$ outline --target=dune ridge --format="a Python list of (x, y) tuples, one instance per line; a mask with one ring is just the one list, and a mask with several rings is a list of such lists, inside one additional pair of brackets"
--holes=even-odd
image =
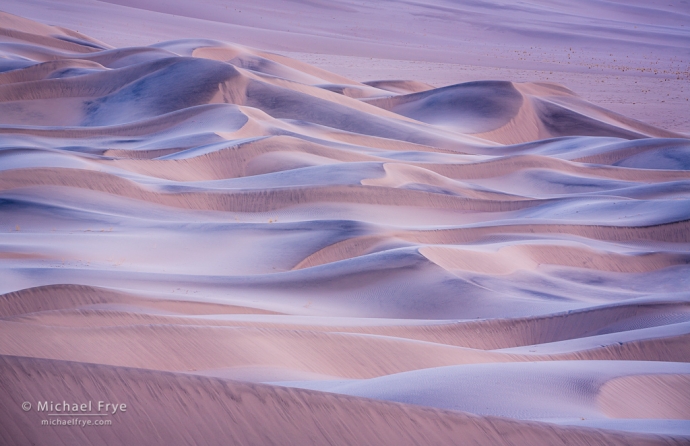
[[(45, 25), (2, 12), (0, 18), (0, 167), (0, 434), (2, 444), (140, 443), (144, 431), (154, 430), (146, 444), (169, 444), (179, 437), (191, 444), (314, 444), (530, 444), (685, 444), (690, 436), (688, 396), (690, 372), (690, 139), (590, 104), (560, 84), (476, 81), (438, 88), (412, 80), (359, 81), (249, 46), (206, 39), (184, 39), (121, 49), (69, 30)], [(114, 425), (97, 429), (37, 428), (42, 414), (22, 410), (22, 402), (67, 398), (114, 399), (128, 404), (132, 410), (112, 417)]]
[[(221, 380), (206, 377), (156, 373), (135, 369), (7, 356), (2, 356), (2, 389), (14, 403), (22, 399), (21, 389), (16, 388), (31, 374), (47, 398), (59, 399), (64, 385), (76, 388), (75, 398), (98, 397), (131, 401), (131, 409), (122, 415), (116, 422), (136, 426), (115, 436), (113, 430), (66, 429), (58, 444), (104, 440), (112, 444), (130, 444), (139, 440), (137, 425), (144, 416), (149, 429), (155, 429), (149, 444), (164, 444), (179, 440), (178, 432), (184, 432), (187, 442), (200, 444), (218, 444), (224, 439), (239, 444), (283, 444), (287, 437), (296, 444), (345, 444), (395, 441), (399, 444), (449, 444), (460, 436), (468, 444), (481, 444), (488, 441), (498, 444), (516, 444), (542, 439), (550, 444), (589, 444), (602, 441), (611, 444), (678, 444), (673, 438), (647, 435), (641, 436), (579, 428), (555, 427), (541, 423), (523, 423), (496, 418), (489, 418), (343, 396), (326, 395), (319, 392)], [(28, 420), (24, 425), (4, 424), (3, 439), (43, 442), (53, 429), (30, 429)], [(183, 396), (191, 391), (198, 395), (194, 406), (188, 406)], [(167, 426), (177, 425), (179, 430), (171, 431)], [(4, 416), (12, 413), (3, 406)]]

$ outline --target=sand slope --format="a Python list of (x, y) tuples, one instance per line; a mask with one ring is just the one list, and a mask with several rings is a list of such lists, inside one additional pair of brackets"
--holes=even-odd
[[(134, 445), (152, 428), (147, 444), (171, 443), (177, 437), (190, 444), (354, 444), (451, 444), (461, 437), (467, 444), (681, 444), (690, 438), (688, 389), (690, 372), (690, 139), (594, 106), (558, 84), (481, 81), (436, 88), (420, 82), (395, 80), (361, 83), (285, 57), (242, 45), (204, 39), (186, 39), (120, 49), (71, 31), (0, 14), (0, 202), (0, 361), (3, 398), (0, 443), (68, 444), (101, 441)], [(67, 387), (72, 398), (120, 399), (133, 409), (111, 426), (96, 429), (38, 428), (40, 413), (20, 411), (21, 402), (64, 397)]]
[[(294, 389), (124, 368), (6, 356), (1, 359), (3, 400), (10, 403), (2, 406), (2, 438), (4, 442), (68, 444), (90, 442), (106, 442), (110, 444), (140, 444), (143, 429), (147, 432), (147, 444), (167, 444), (182, 441), (189, 444), (369, 444), (375, 443), (416, 444), (451, 444), (461, 437), (464, 444), (587, 444), (604, 442), (608, 444), (677, 444), (669, 437), (633, 435), (578, 428), (565, 428), (536, 423), (523, 423), (497, 418), (484, 418), (463, 414)], [(60, 400), (66, 386), (76, 389), (70, 396), (76, 401), (99, 398), (109, 401), (129, 401), (127, 411), (112, 416), (113, 426), (73, 429), (45, 426), (39, 429), (32, 427), (40, 423), (41, 415), (31, 412), (18, 424), (7, 422), (17, 416), (21, 400), (33, 397)], [(33, 384), (29, 390), (25, 385), (30, 375)]]

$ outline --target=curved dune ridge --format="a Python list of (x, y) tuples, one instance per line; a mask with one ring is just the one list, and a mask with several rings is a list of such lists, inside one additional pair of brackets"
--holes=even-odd
[[(447, 444), (460, 440), (469, 444), (683, 444), (690, 434), (690, 139), (589, 104), (559, 84), (478, 81), (438, 88), (416, 81), (384, 80), (361, 83), (276, 54), (215, 40), (176, 40), (145, 47), (115, 48), (79, 33), (0, 13), (0, 390), (0, 443), (9, 444), (137, 443), (149, 431), (148, 444), (169, 444), (183, 437), (191, 444)], [(130, 411), (110, 416), (114, 425), (94, 430), (39, 425), (42, 413), (21, 410), (22, 401), (124, 401)]]

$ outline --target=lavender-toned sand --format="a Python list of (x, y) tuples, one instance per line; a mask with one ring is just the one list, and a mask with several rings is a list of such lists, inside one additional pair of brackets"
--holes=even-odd
[[(186, 39), (116, 47), (72, 30), (0, 12), (0, 444), (685, 444), (690, 438), (690, 142), (681, 125), (664, 128), (606, 109), (558, 83), (481, 80), (436, 87), (422, 80), (355, 80), (276, 53), (218, 39)], [(126, 403), (127, 411), (106, 416), (113, 425), (81, 427), (40, 424), (50, 417), (36, 406), (41, 401), (102, 401)], [(679, 24), (669, 45), (681, 46), (690, 32)], [(268, 34), (259, 25), (247, 35), (257, 39)], [(308, 38), (285, 42), (293, 52)], [(645, 45), (660, 45), (650, 30)], [(163, 2), (148, 2), (154, 12)]]

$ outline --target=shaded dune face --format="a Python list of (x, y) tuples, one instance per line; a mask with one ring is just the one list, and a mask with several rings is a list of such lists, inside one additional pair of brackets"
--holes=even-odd
[(408, 117), (431, 124), (455, 130), (461, 133), (483, 133), (502, 127), (515, 117), (522, 105), (523, 97), (515, 87), (510, 82), (500, 81), (470, 82), (413, 94), (384, 99), (376, 99), (369, 102)]
[[(498, 143), (513, 144), (539, 139), (568, 136), (605, 136), (635, 139), (651, 136), (680, 136), (633, 120), (582, 101), (573, 92), (556, 84), (540, 83), (515, 84), (504, 81), (476, 81), (440, 88), (383, 98), (364, 99), (369, 103), (410, 118), (456, 132), (475, 135)], [(390, 91), (405, 92), (394, 89)]]
[[(146, 74), (113, 93), (84, 103), (84, 119), (80, 124), (84, 126), (103, 126), (135, 121), (148, 117), (157, 116), (200, 105), (210, 103), (219, 90), (219, 85), (232, 82), (240, 75), (234, 67), (212, 61), (182, 58), (174, 58), (173, 60), (163, 59), (145, 70)], [(164, 65), (160, 70), (154, 65)]]
[[(681, 444), (689, 439), (690, 321), (690, 140), (587, 103), (565, 87), (553, 84), (482, 81), (437, 88), (411, 80), (357, 82), (275, 54), (211, 40), (177, 40), (146, 47), (114, 48), (83, 35), (0, 13), (0, 260), (0, 444), (76, 444), (106, 439), (109, 444), (136, 444), (151, 425), (158, 434), (147, 444), (168, 443), (179, 437), (200, 444), (316, 444), (449, 444), (460, 438), (475, 444)], [(66, 388), (77, 398), (122, 400), (133, 409), (96, 439), (96, 431), (45, 426), (37, 430), (38, 414), (21, 410), (21, 402), (67, 398)]]

